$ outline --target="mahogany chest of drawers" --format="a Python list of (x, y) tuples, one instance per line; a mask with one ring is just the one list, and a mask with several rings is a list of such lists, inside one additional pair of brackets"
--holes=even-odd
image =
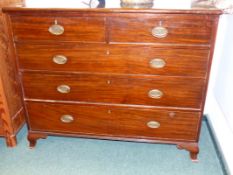
[(27, 122), (29, 130), (28, 137), (31, 147), (35, 146), (37, 138), (45, 138), (49, 135), (76, 136), (81, 137), (159, 143), (177, 144), (178, 148), (188, 150), (192, 160), (196, 160), (199, 151), (198, 142), (211, 62), (213, 54), (218, 18), (221, 11), (214, 9), (189, 9), (177, 10), (118, 8), (49, 8), (31, 7), (27, 5), (3, 8), (8, 16), (9, 29), (12, 34), (12, 41), (15, 46), (15, 57), (18, 64), (18, 72), (21, 80), (24, 97), (25, 108), (27, 112)]

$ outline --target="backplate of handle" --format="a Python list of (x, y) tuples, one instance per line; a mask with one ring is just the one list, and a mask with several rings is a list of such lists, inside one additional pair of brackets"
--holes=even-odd
[(72, 123), (74, 121), (74, 117), (71, 115), (62, 115), (60, 119), (62, 121), (60, 122), (67, 123)]
[(168, 33), (168, 32), (167, 28), (166, 28), (162, 26), (156, 26), (158, 27), (154, 27), (152, 30), (152, 35), (157, 38), (163, 38), (167, 37)]
[(66, 56), (62, 55), (55, 55), (53, 58), (53, 62), (60, 65), (65, 64), (67, 63), (68, 59)]
[(163, 92), (161, 90), (157, 89), (152, 89), (154, 90), (150, 90), (148, 93), (148, 96), (151, 98), (155, 99), (159, 99), (162, 98), (163, 94)]
[(71, 88), (69, 87), (71, 86), (65, 85), (60, 85), (58, 86), (57, 87), (57, 91), (64, 94), (70, 93)]
[(53, 25), (50, 26), (48, 30), (52, 35), (62, 35), (63, 34), (65, 30), (63, 26), (58, 24), (57, 20), (55, 20)]
[(166, 65), (166, 63), (163, 59), (159, 58), (154, 58), (156, 59), (152, 59), (150, 62), (150, 66), (153, 68), (157, 69), (164, 68)]
[(160, 127), (160, 123), (156, 121), (149, 121), (147, 124), (148, 127), (154, 129), (156, 129)]

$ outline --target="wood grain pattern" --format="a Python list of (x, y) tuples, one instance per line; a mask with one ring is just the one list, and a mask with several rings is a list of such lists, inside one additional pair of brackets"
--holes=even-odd
[(3, 137), (4, 135), (4, 133), (2, 121), (0, 117), (0, 137)]
[[(211, 34), (211, 29), (213, 21), (208, 19), (208, 16), (204, 15), (157, 15), (159, 16), (153, 15), (137, 15), (137, 18), (133, 17), (115, 17), (110, 19), (110, 42), (125, 42), (148, 43), (163, 43), (184, 44), (184, 43), (191, 44), (210, 44)], [(163, 27), (167, 28), (168, 33), (167, 37), (163, 38), (157, 38), (152, 36), (151, 32), (154, 27), (160, 26), (160, 22)]]
[[(32, 44), (17, 44), (17, 50), (21, 69), (32, 70), (60, 71), (71, 72), (93, 72), (131, 74), (143, 74), (162, 75), (183, 76), (204, 77), (206, 76), (208, 61), (209, 49), (200, 49), (187, 47), (182, 49), (178, 48), (166, 47), (162, 48), (158, 46), (148, 46), (126, 45), (117, 45), (95, 44), (86, 44), (62, 43), (54, 45), (47, 43), (46, 45)], [(151, 60), (156, 58), (161, 58), (166, 62), (166, 66), (160, 69), (152, 68), (150, 64)], [(68, 60), (66, 64), (60, 65), (53, 62), (53, 57), (57, 55), (62, 55), (66, 56)], [(193, 52), (189, 52), (191, 48)]]
[[(215, 47), (217, 35), (218, 28), (219, 22), (219, 17), (221, 16), (217, 16), (215, 19), (214, 23), (212, 27), (212, 38), (211, 36), (212, 40), (211, 41), (212, 45), (210, 50), (209, 59), (210, 57), (209, 61), (207, 75), (207, 80), (205, 84), (205, 87), (203, 95), (203, 99), (202, 104), (201, 103), (202, 108), (201, 112), (204, 113), (205, 103), (206, 103), (207, 93), (209, 85), (209, 80), (211, 73), (211, 68), (214, 55), (215, 51)], [(199, 121), (199, 127), (198, 134), (200, 137), (201, 125), (201, 121)]]
[[(12, 25), (14, 33), (14, 37), (16, 41), (24, 41), (37, 40), (35, 41), (41, 40), (43, 41), (48, 40), (57, 41), (55, 42), (64, 41), (70, 41), (101, 42), (105, 42), (105, 18), (87, 17), (72, 17), (68, 18), (60, 17), (28, 17), (12, 16)], [(49, 27), (55, 23), (55, 20), (57, 20), (58, 24), (64, 27), (64, 34), (57, 36), (58, 35), (53, 35), (48, 31)]]
[[(6, 141), (7, 145), (11, 147), (16, 146), (17, 141), (15, 136), (18, 131), (23, 125), (25, 120), (24, 118), (24, 114), (19, 114), (22, 109), (21, 93), (18, 80), (16, 67), (15, 60), (13, 53), (13, 48), (9, 39), (6, 20), (2, 12), (2, 7), (11, 3), (20, 2), (22, 1), (18, 0), (2, 0), (0, 3), (0, 87), (0, 111), (2, 111), (0, 117), (2, 121), (1, 128), (1, 133), (0, 135), (6, 137)], [(20, 118), (22, 120), (17, 120)]]
[[(24, 73), (23, 78), (24, 89), (26, 98), (39, 99), (64, 100), (77, 101), (100, 102), (112, 103), (129, 104), (147, 105), (166, 106), (185, 107), (200, 108), (200, 103), (202, 99), (202, 92), (204, 80), (200, 79), (173, 77), (162, 77), (158, 76), (154, 77), (120, 75), (95, 75), (89, 74), (67, 75), (39, 74), (41, 73)], [(154, 89), (160, 89), (164, 94), (161, 99), (153, 99), (148, 96), (148, 92)], [(69, 94), (63, 94), (57, 91), (58, 85), (66, 85), (70, 86), (71, 90)]]
[(0, 116), (2, 131), (3, 131), (3, 135), (6, 139), (6, 144), (11, 147), (16, 146), (17, 142), (15, 135), (14, 129), (12, 123), (11, 116), (9, 114), (9, 108), (7, 104), (6, 95), (5, 97), (1, 76), (0, 77)]
[[(195, 141), (197, 128), (197, 123), (199, 119), (200, 113), (190, 112), (169, 111), (161, 110), (151, 110), (132, 108), (113, 107), (109, 106), (85, 105), (70, 105), (64, 104), (42, 103), (35, 103), (31, 102), (26, 105), (31, 119), (29, 119), (31, 130), (38, 131), (45, 131), (65, 133), (71, 133), (93, 135), (110, 135), (116, 137), (126, 137), (150, 139), (154, 140), (158, 139), (165, 140), (186, 140)], [(71, 123), (64, 123), (60, 121), (61, 116), (67, 114), (72, 115), (75, 120)], [(162, 125), (156, 129), (148, 128), (147, 123), (151, 121), (157, 121)], [(174, 115), (171, 118), (171, 113)]]
[(2, 78), (2, 82), (4, 85), (4, 90), (3, 94), (6, 96), (7, 104), (9, 105), (10, 111), (9, 109), (10, 114), (8, 115), (12, 116), (20, 109), (22, 105), (19, 85), (19, 81), (17, 76), (16, 65), (13, 55), (13, 51), (12, 47), (9, 42), (7, 32), (4, 28), (5, 28), (5, 25), (4, 18), (2, 15), (2, 30), (3, 30), (0, 35), (1, 35), (1, 40), (0, 51), (1, 49), (0, 55), (1, 59), (0, 60), (0, 75)]

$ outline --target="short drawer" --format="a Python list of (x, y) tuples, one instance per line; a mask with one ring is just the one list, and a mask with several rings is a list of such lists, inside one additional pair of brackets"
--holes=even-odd
[(183, 76), (205, 77), (207, 70), (208, 64), (209, 50), (192, 48), (182, 49), (166, 47), (165, 48), (161, 48), (153, 46), (120, 45), (112, 45), (108, 46), (103, 44), (72, 44), (64, 43), (55, 45), (17, 44), (17, 50), (19, 57), (19, 61), (21, 69), (32, 70), (36, 70), (76, 72), (97, 72), (114, 73), (143, 74)]
[(209, 44), (211, 37), (213, 21), (210, 20), (208, 16), (204, 15), (189, 15), (187, 14), (183, 15), (177, 14), (167, 15), (157, 15), (140, 15), (129, 17), (115, 17), (109, 19), (110, 27), (110, 42), (125, 42), (148, 43), (162, 43), (185, 44)]
[(205, 79), (193, 78), (171, 77), (165, 77), (155, 76), (151, 77), (147, 76), (138, 76), (116, 75), (92, 74), (61, 75), (59, 75), (32, 73), (28, 72), (23, 74), (23, 83), (26, 98), (39, 99), (64, 100), (75, 101), (82, 101), (95, 102), (125, 104), (150, 105), (184, 107), (200, 108), (203, 94), (204, 84)]
[(133, 108), (110, 106), (88, 105), (57, 104), (53, 103), (43, 103), (27, 102), (26, 104), (29, 117), (29, 123), (31, 131), (44, 131), (62, 133), (72, 133), (84, 135), (105, 136), (127, 138), (149, 139), (154, 140), (159, 139), (164, 140), (168, 139), (171, 140), (188, 140), (193, 141), (197, 139), (198, 125), (200, 118), (200, 112), (191, 112), (160, 110)]
[(16, 16), (11, 16), (12, 26), (13, 27), (14, 39), (17, 41), (36, 41), (45, 40), (58, 42), (61, 41), (65, 41), (98, 42), (105, 42), (105, 19), (100, 17), (68, 17), (70, 18), (64, 17), (34, 17), (26, 16), (28, 17)]

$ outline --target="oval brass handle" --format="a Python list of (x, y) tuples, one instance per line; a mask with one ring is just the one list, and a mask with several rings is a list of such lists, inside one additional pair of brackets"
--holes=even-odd
[(56, 19), (54, 23), (52, 26), (50, 26), (48, 30), (51, 34), (56, 35), (62, 35), (64, 32), (65, 31), (63, 26), (59, 25)]
[(156, 121), (151, 121), (147, 123), (147, 125), (149, 128), (156, 129), (160, 127), (160, 123)]
[(70, 115), (62, 115), (60, 119), (62, 121), (60, 122), (66, 123), (70, 123), (74, 121), (74, 117)]
[(57, 91), (64, 94), (69, 93), (71, 89), (70, 86), (66, 85), (60, 85), (57, 87)]
[(62, 64), (66, 64), (68, 60), (68, 58), (66, 56), (62, 55), (57, 55), (53, 57), (53, 61), (54, 63), (62, 65)]
[(157, 38), (164, 38), (168, 35), (168, 31), (165, 27), (159, 26), (158, 27), (154, 27), (152, 30), (152, 35)]
[(164, 68), (166, 65), (166, 63), (163, 59), (157, 58), (153, 59), (150, 61), (150, 66), (153, 68), (159, 69), (160, 68)]
[(157, 89), (152, 89), (154, 90), (149, 91), (148, 95), (149, 97), (154, 99), (158, 99), (162, 98), (163, 94), (163, 92)]

